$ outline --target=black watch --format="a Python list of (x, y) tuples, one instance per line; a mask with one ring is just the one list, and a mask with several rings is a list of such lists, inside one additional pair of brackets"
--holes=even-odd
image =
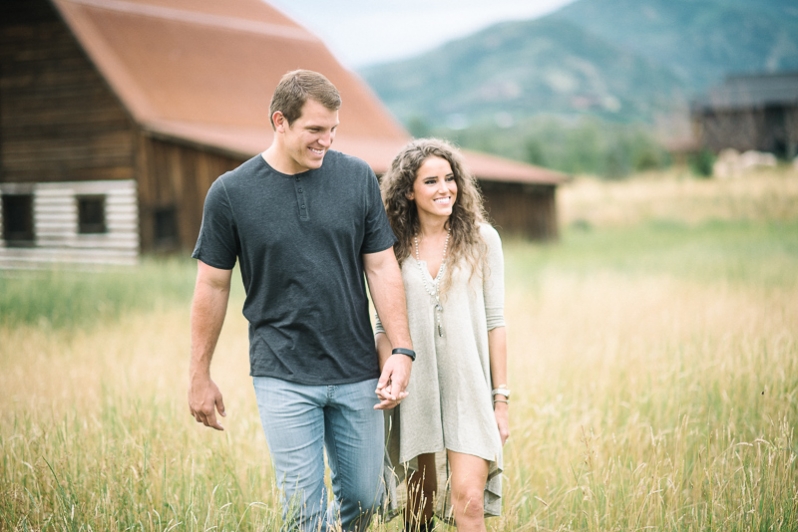
[(410, 357), (413, 362), (416, 358), (416, 354), (413, 350), (404, 348), (393, 348), (391, 354), (394, 355), (398, 354), (405, 355), (409, 357)]

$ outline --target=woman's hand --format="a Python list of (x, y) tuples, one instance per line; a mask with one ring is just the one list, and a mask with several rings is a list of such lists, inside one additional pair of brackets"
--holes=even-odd
[(503, 402), (494, 402), (494, 411), (501, 440), (502, 445), (504, 445), (508, 439), (510, 434), (509, 425), (509, 403)]

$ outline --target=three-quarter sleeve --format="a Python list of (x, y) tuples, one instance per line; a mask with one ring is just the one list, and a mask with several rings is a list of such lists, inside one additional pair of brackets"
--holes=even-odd
[(504, 311), (504, 263), (501, 240), (496, 229), (484, 223), (481, 227), (481, 233), (486, 246), (486, 255), (483, 264), (483, 287), (487, 326), (488, 330), (505, 326)]

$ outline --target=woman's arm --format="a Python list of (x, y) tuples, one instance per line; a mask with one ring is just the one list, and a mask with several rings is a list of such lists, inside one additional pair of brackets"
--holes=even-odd
[[(498, 327), (488, 331), (488, 340), (490, 359), (490, 366), (493, 389), (502, 387), (507, 388), (507, 364), (506, 331), (505, 327)], [(501, 439), (502, 445), (508, 440), (510, 432), (509, 427), (509, 402), (501, 395), (493, 395), (494, 411)]]
[[(491, 226), (483, 226), (481, 231), (486, 247), (485, 261), (483, 271), (483, 289), (488, 331), (488, 338), (489, 358), (492, 389), (507, 388), (507, 341), (504, 317), (504, 263), (501, 240), (497, 232)], [(494, 411), (501, 439), (502, 446), (509, 437), (509, 401), (504, 395), (493, 395)]]

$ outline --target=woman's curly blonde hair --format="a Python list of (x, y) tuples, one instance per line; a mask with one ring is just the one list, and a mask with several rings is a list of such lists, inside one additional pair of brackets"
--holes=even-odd
[[(407, 198), (413, 191), (418, 169), (428, 157), (439, 157), (449, 162), (457, 187), (457, 197), (446, 225), (451, 231), (446, 264), (454, 265), (465, 259), (471, 266), (472, 275), (476, 270), (483, 252), (484, 244), (479, 232), (479, 224), (486, 220), (482, 196), (474, 178), (467, 169), (458, 150), (447, 141), (433, 138), (415, 139), (404, 147), (394, 159), (389, 170), (383, 176), (381, 182), (381, 193), (390, 224), (398, 240), (394, 247), (395, 253), (400, 264), (412, 253), (414, 236), (421, 230), (416, 202)], [(440, 290), (445, 290), (452, 268), (450, 266)]]

